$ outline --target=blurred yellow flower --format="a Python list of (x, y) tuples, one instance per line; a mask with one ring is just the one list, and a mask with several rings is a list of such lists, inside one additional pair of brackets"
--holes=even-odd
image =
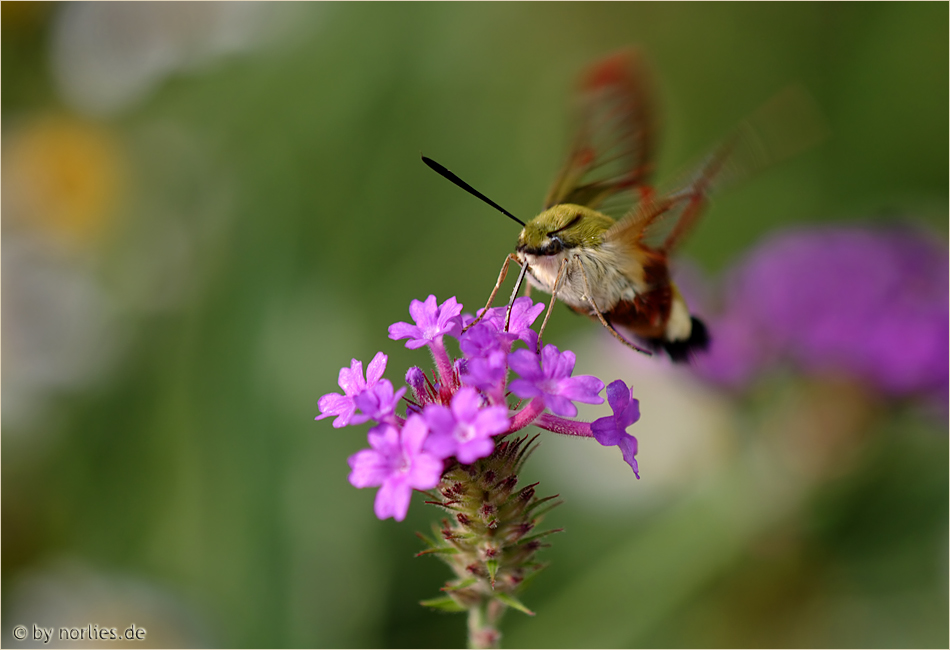
[(40, 229), (70, 243), (89, 243), (98, 239), (113, 216), (123, 184), (123, 157), (115, 136), (102, 126), (67, 116), (44, 116), (29, 123), (9, 137), (9, 147), (4, 153), (4, 213), (21, 225)]

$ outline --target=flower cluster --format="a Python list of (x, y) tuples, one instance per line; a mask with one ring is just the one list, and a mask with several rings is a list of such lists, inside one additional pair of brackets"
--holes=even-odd
[[(602, 445), (619, 447), (626, 462), (637, 472), (636, 439), (625, 430), (639, 418), (638, 402), (623, 381), (614, 381), (606, 390), (614, 414), (591, 423), (569, 419), (577, 415), (576, 402), (601, 404), (604, 383), (594, 376), (573, 376), (575, 354), (547, 344), (537, 353), (538, 335), (531, 327), (545, 306), (523, 296), (508, 307), (493, 308), (477, 317), (462, 313), (462, 305), (453, 297), (440, 304), (432, 294), (423, 302), (413, 300), (409, 310), (414, 323), (398, 322), (389, 327), (389, 337), (394, 340), (408, 339), (405, 346), (413, 350), (427, 345), (436, 367), (428, 376), (419, 366), (410, 368), (405, 377), (407, 386), (395, 391), (391, 382), (383, 377), (388, 357), (380, 351), (369, 364), (364, 380), (362, 363), (354, 359), (349, 368), (341, 369), (338, 383), (344, 392), (325, 395), (319, 399), (320, 419), (335, 416), (333, 427), (375, 422), (368, 434), (370, 447), (350, 456), (350, 483), (357, 487), (379, 487), (375, 502), (375, 514), (381, 519), (391, 517), (401, 522), (407, 512), (412, 490), (429, 490), (437, 487), (448, 470), (489, 457), (505, 437), (532, 425), (561, 434), (594, 438)], [(452, 359), (446, 346), (446, 337), (457, 339), (461, 358)], [(404, 416), (396, 412), (401, 399), (407, 403)], [(528, 347), (513, 349), (518, 341), (526, 343)], [(509, 370), (520, 376), (509, 382)], [(519, 399), (512, 405), (508, 402), (510, 394)]]

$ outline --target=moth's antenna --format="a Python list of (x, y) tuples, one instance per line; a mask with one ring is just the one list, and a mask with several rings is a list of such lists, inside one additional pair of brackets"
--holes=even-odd
[(440, 175), (467, 192), (480, 199), (524, 227), (525, 223), (472, 187), (449, 170), (435, 161), (423, 155), (422, 160), (426, 165)]

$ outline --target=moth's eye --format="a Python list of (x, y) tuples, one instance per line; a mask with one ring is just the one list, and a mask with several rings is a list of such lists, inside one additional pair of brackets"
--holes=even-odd
[(555, 235), (551, 235), (549, 244), (545, 246), (546, 254), (552, 255), (558, 253), (562, 251), (564, 247), (563, 242), (559, 237)]

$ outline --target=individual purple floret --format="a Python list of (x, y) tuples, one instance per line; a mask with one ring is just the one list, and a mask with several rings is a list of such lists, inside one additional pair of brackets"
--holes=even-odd
[(364, 391), (375, 386), (379, 381), (385, 370), (388, 358), (384, 353), (378, 352), (367, 367), (366, 379), (363, 378), (362, 362), (352, 359), (350, 368), (341, 368), (339, 375), (338, 384), (344, 391), (344, 396), (337, 393), (331, 393), (323, 396), (317, 401), (321, 414), (314, 419), (318, 420), (332, 416), (337, 416), (333, 423), (333, 428), (341, 428), (351, 423), (357, 408), (353, 400)]
[(482, 399), (477, 391), (469, 387), (463, 387), (453, 396), (450, 407), (435, 404), (427, 406), (423, 414), (431, 432), (425, 444), (426, 450), (436, 456), (444, 459), (454, 455), (460, 463), (467, 464), (491, 454), (495, 445), (493, 436), (505, 432), (510, 424), (506, 407), (498, 406), (482, 407)]
[(435, 341), (444, 335), (458, 336), (461, 330), (460, 314), (463, 306), (453, 297), (438, 305), (435, 295), (430, 295), (424, 303), (414, 299), (411, 303), (409, 310), (415, 324), (400, 322), (395, 323), (389, 327), (389, 339), (398, 340), (406, 338), (411, 339), (405, 344), (408, 349), (415, 349)]
[(357, 488), (370, 487), (379, 487), (374, 504), (374, 511), (379, 520), (391, 517), (400, 522), (405, 518), (413, 489), (427, 490), (438, 486), (443, 470), (443, 462), (423, 449), (427, 428), (423, 417), (412, 414), (400, 430), (390, 424), (382, 424), (370, 430), (368, 436), (371, 449), (364, 449), (349, 457), (348, 462), (352, 470), (349, 476), (350, 483)]
[(462, 352), (469, 358), (486, 357), (493, 352), (502, 350), (502, 343), (499, 339), (498, 333), (494, 326), (482, 322), (477, 324), (460, 336), (459, 345)]
[(607, 398), (614, 415), (598, 419), (591, 423), (591, 430), (595, 439), (603, 446), (618, 446), (621, 450), (624, 461), (630, 465), (639, 480), (639, 476), (637, 462), (635, 457), (638, 445), (636, 438), (626, 432), (626, 428), (638, 421), (640, 416), (638, 400), (632, 397), (632, 392), (622, 380), (616, 380), (607, 386)]
[(507, 333), (505, 329), (505, 322), (507, 318), (507, 306), (490, 309), (481, 322), (490, 326), (506, 340), (510, 342), (520, 339), (532, 345), (531, 337), (535, 343), (537, 335), (531, 328), (532, 324), (543, 311), (545, 307), (544, 303), (534, 303), (530, 297), (523, 296), (516, 299), (512, 305), (511, 315)]
[(532, 350), (520, 349), (509, 354), (509, 367), (522, 377), (510, 382), (509, 387), (512, 393), (522, 398), (541, 398), (549, 411), (557, 415), (573, 417), (578, 413), (572, 401), (578, 401), (593, 404), (601, 404), (604, 400), (598, 394), (604, 387), (604, 383), (595, 377), (587, 375), (571, 377), (576, 359), (574, 353), (570, 351), (560, 352), (555, 345), (547, 345), (542, 349), (540, 361), (538, 355)]
[(362, 412), (351, 416), (350, 423), (356, 425), (371, 420), (382, 422), (388, 421), (394, 416), (396, 407), (407, 390), (405, 386), (394, 392), (392, 384), (388, 380), (384, 379), (372, 387), (365, 390), (353, 398), (354, 405)]
[(497, 350), (484, 357), (468, 359), (460, 379), (465, 384), (486, 391), (491, 391), (502, 383), (507, 373), (506, 354), (503, 350)]
[(459, 343), (461, 351), (467, 356), (463, 370), (460, 374), (461, 379), (464, 384), (486, 391), (492, 391), (502, 383), (507, 373), (507, 346), (502, 341), (492, 325), (478, 323), (460, 337)]

